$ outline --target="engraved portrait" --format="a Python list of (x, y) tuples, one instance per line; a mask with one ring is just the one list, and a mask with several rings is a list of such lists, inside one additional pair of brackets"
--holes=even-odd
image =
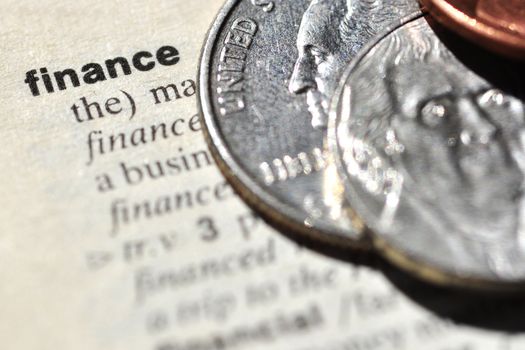
[[(415, 255), (424, 255), (439, 262), (444, 256), (451, 261), (462, 260), (474, 274), (483, 270), (482, 265), (487, 264), (486, 269), (503, 278), (511, 278), (518, 274), (525, 275), (525, 248), (523, 240), (525, 211), (523, 191), (525, 168), (525, 108), (519, 73), (501, 64), (496, 79), (480, 74), (486, 71), (481, 62), (479, 67), (468, 66), (447, 48), (423, 21), (415, 26), (404, 28), (380, 43), (373, 55), (367, 55), (355, 70), (348, 97), (350, 104), (346, 110), (350, 115), (346, 129), (348, 146), (345, 150), (345, 160), (348, 171), (367, 195), (366, 206), (376, 213), (377, 226), (389, 232), (395, 231), (393, 240), (416, 251)], [(426, 253), (422, 247), (432, 247), (432, 251)]]
[(306, 96), (306, 101), (311, 117), (311, 123), (313, 127), (323, 129), (327, 124), (329, 103), (343, 69), (366, 43), (376, 34), (393, 22), (417, 10), (417, 3), (409, 0), (312, 0), (304, 14), (300, 25), (297, 37), (297, 47), (298, 55), (289, 84), (290, 93)]

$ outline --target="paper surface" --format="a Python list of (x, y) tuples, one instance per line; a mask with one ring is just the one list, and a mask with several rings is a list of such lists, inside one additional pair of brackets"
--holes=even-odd
[[(425, 286), (387, 268), (375, 269), (329, 258), (298, 246), (258, 219), (228, 186), (211, 159), (200, 130), (197, 113), (195, 87), (198, 59), (205, 34), (222, 3), (216, 0), (84, 1), (2, 1), (0, 84), (1, 139), (0, 204), (0, 338), (3, 349), (76, 350), (180, 350), (231, 349), (336, 350), (433, 349), (439, 350), (524, 349), (522, 316), (525, 304), (519, 300), (489, 300)], [(113, 72), (106, 61), (113, 61)]]

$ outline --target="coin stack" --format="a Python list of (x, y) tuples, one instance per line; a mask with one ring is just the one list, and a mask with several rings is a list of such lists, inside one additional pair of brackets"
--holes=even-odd
[(524, 287), (525, 277), (525, 109), (525, 2), (521, 0), (421, 0), (421, 4), (414, 0), (228, 0), (209, 32), (202, 54), (199, 77), (199, 100), (207, 141), (220, 168), (241, 196), (264, 216), (289, 233), (314, 239), (320, 246), (337, 245), (352, 252), (372, 250), (420, 278), (439, 284), (515, 291)]

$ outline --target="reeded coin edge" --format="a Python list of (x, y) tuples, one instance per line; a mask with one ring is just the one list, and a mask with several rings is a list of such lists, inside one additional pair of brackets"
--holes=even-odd
[(419, 0), (426, 12), (427, 11), (441, 24), (451, 30), (458, 33), (463, 37), (487, 49), (507, 57), (521, 60), (525, 58), (525, 40), (521, 40), (511, 33), (494, 27), (464, 13), (450, 4), (445, 0)]
[[(366, 232), (370, 237), (374, 250), (396, 266), (421, 280), (438, 286), (467, 289), (477, 291), (485, 291), (499, 293), (513, 293), (522, 292), (525, 288), (525, 282), (505, 282), (465, 276), (461, 277), (454, 273), (445, 271), (422, 261), (402, 251), (379, 236), (374, 230), (375, 228), (370, 225)], [(410, 23), (426, 17), (428, 14), (424, 8), (422, 13), (416, 13), (408, 16), (391, 26), (364, 47), (344, 71), (333, 96), (331, 100), (327, 142), (329, 150), (334, 156), (337, 169), (348, 197), (357, 195), (349, 183), (350, 179), (343, 161), (337, 138), (337, 126), (339, 118), (340, 97), (343, 93), (349, 76), (356, 68), (368, 53), (381, 41), (393, 32)], [(372, 221), (363, 216), (364, 224)]]
[(201, 53), (197, 83), (198, 95), (198, 107), (203, 127), (203, 133), (212, 155), (220, 170), (241, 198), (273, 225), (280, 230), (284, 228), (288, 230), (286, 234), (294, 237), (298, 235), (328, 245), (351, 249), (357, 251), (368, 251), (372, 248), (367, 236), (361, 232), (365, 229), (358, 221), (355, 228), (361, 237), (357, 239), (350, 238), (343, 229), (336, 229), (315, 219), (310, 227), (304, 224), (304, 215), (300, 211), (268, 194), (258, 183), (253, 180), (234, 158), (221, 136), (220, 129), (215, 121), (213, 108), (211, 100), (211, 86), (208, 84), (211, 72), (211, 62), (217, 38), (226, 21), (228, 16), (233, 9), (241, 0), (228, 0), (219, 12), (208, 32)]

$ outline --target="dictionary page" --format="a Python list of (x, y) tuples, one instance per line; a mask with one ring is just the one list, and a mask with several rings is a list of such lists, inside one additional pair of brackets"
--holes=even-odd
[(525, 303), (519, 299), (493, 298), (465, 294), (424, 285), (372, 258), (368, 264), (353, 263), (350, 255), (338, 254), (338, 259), (299, 246), (259, 219), (234, 193), (215, 166), (203, 138), (197, 113), (195, 85), (200, 49), (206, 33), (222, 2), (217, 0), (79, 0), (1, 1), (0, 142), (0, 201), (0, 341), (4, 350), (201, 350), (216, 349), (349, 350), (426, 349), (445, 350), (524, 349), (522, 317)]

